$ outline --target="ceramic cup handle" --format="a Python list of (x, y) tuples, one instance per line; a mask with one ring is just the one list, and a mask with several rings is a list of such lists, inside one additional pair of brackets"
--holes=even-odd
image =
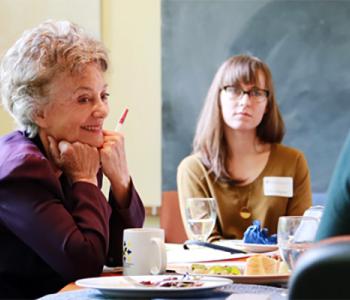
[(165, 272), (166, 271), (167, 261), (167, 257), (166, 248), (164, 243), (161, 239), (157, 238), (153, 238), (152, 237), (151, 242), (155, 247), (155, 257), (154, 261), (155, 265), (151, 266), (150, 271), (151, 274), (154, 275), (161, 274)]

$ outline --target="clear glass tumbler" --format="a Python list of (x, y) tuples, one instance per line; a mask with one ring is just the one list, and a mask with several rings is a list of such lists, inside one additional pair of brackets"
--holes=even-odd
[(213, 229), (215, 225), (216, 219), (216, 203), (214, 198), (188, 198), (185, 203), (185, 212), (186, 220), (188, 227), (190, 231), (190, 238), (193, 240), (206, 241)]
[(284, 216), (279, 218), (277, 234), (278, 244), (280, 252), (282, 259), (286, 262), (288, 266), (290, 271), (293, 269), (299, 256), (312, 246), (313, 241), (314, 242), (319, 222), (317, 218), (306, 216)]

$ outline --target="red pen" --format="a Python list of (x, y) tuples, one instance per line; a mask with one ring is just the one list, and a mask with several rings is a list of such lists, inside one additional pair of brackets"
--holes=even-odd
[(128, 113), (128, 108), (125, 108), (125, 109), (118, 122), (116, 126), (115, 131), (118, 132), (121, 130), (123, 124)]

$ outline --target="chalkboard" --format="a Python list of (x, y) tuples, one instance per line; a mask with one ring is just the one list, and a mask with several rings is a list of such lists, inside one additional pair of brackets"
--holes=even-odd
[(283, 143), (298, 148), (304, 152), (310, 168), (313, 192), (321, 193), (326, 191), (337, 158), (350, 126), (350, 1), (339, 1), (236, 0), (230, 1), (178, 0), (162, 0), (162, 190), (176, 189), (176, 173), (179, 162), (192, 151), (192, 139), (202, 105), (212, 79), (219, 65), (230, 56), (242, 53), (247, 53), (260, 57), (270, 66), (274, 79), (277, 97), (286, 125), (286, 134)]

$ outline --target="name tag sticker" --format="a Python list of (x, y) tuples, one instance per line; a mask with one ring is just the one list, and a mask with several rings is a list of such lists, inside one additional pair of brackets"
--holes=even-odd
[(267, 196), (275, 196), (288, 197), (292, 197), (293, 195), (293, 178), (291, 177), (264, 177), (263, 180), (264, 195)]

